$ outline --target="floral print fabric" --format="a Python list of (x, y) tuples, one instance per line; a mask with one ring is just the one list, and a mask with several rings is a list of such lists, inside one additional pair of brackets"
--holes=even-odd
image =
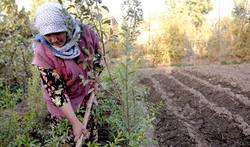
[[(65, 90), (66, 87), (64, 82), (60, 79), (60, 77), (56, 71), (57, 70), (51, 69), (47, 69), (40, 67), (38, 67), (44, 85), (51, 99), (55, 105), (55, 106), (60, 107), (64, 105), (69, 102), (69, 100)], [(54, 116), (50, 114), (50, 126), (52, 130), (56, 130), (61, 128), (60, 126), (64, 126), (63, 128), (65, 129), (63, 132), (59, 131), (55, 131), (58, 133), (54, 134), (59, 137), (63, 135), (61, 133), (65, 132), (68, 134), (67, 145), (74, 146), (75, 146), (73, 130), (72, 127), (67, 119), (63, 117)], [(95, 107), (97, 106), (93, 104), (91, 110), (86, 129), (88, 130), (89, 134), (89, 135), (84, 137), (83, 143), (83, 147), (86, 147), (88, 142), (95, 142), (98, 140), (97, 125), (96, 112)], [(77, 109), (75, 112), (76, 115), (79, 120), (83, 120), (87, 106), (88, 102), (88, 98), (84, 98), (81, 104)]]
[(60, 79), (60, 77), (56, 71), (57, 70), (51, 69), (47, 69), (40, 67), (38, 67), (38, 69), (40, 73), (43, 83), (43, 84), (49, 95), (49, 96), (56, 107), (60, 107), (68, 103), (68, 96), (65, 89), (66, 89), (65, 83)]

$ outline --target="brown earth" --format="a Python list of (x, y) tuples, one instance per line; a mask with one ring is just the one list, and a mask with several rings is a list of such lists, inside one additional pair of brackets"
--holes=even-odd
[(141, 83), (150, 87), (149, 102), (158, 102), (162, 101), (164, 105), (161, 109), (161, 113), (157, 115), (154, 124), (155, 128), (154, 135), (160, 147), (245, 147), (250, 146), (250, 68), (250, 64), (242, 64), (240, 65), (224, 65), (226, 66), (213, 65), (185, 67), (172, 67), (150, 68), (140, 70), (140, 75), (142, 78)]

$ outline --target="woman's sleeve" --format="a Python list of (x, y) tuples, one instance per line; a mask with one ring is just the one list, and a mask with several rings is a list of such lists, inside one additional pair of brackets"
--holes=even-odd
[(38, 69), (40, 73), (43, 83), (43, 85), (48, 93), (49, 95), (49, 96), (56, 107), (61, 107), (68, 103), (69, 102), (68, 98), (69, 99), (65, 89), (66, 89), (66, 86), (64, 82), (60, 77), (56, 70), (52, 69), (46, 69), (38, 66)]
[(95, 42), (94, 48), (95, 50), (95, 56), (93, 60), (94, 68), (94, 69), (98, 74), (99, 75), (100, 75), (104, 68), (102, 61), (103, 59), (103, 54), (99, 43), (100, 39), (99, 35), (96, 31), (92, 30), (93, 31), (92, 35), (95, 36), (91, 38), (95, 40), (96, 41), (92, 41)]

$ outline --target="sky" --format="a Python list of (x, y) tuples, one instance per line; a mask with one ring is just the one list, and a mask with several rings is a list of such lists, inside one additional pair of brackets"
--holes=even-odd
[(219, 14), (222, 18), (223, 16), (227, 16), (231, 15), (231, 12), (233, 8), (233, 0), (211, 0), (211, 2), (212, 2), (214, 6), (214, 10), (208, 14), (210, 15), (209, 18), (210, 20), (213, 17), (219, 17)]
[[(213, 11), (209, 13), (208, 18), (209, 19), (215, 18), (219, 16), (219, 13), (221, 17), (225, 16), (230, 15), (230, 11), (232, 10), (233, 6), (233, 0), (211, 0), (214, 6), (214, 10)], [(164, 9), (164, 0), (141, 0), (143, 8), (144, 16), (147, 17), (154, 13), (162, 12)], [(109, 14), (110, 16), (114, 16), (117, 20), (119, 17), (121, 12), (122, 2), (124, 0), (103, 0), (103, 4), (109, 8)], [(16, 2), (20, 8), (23, 6), (24, 6), (26, 11), (28, 11), (31, 7), (32, 0), (16, 0)], [(220, 14), (219, 12), (220, 9)]]

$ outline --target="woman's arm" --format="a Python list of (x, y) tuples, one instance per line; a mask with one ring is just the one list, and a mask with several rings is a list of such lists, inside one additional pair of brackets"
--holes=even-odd
[(82, 133), (86, 134), (86, 130), (85, 130), (83, 125), (78, 119), (75, 114), (73, 109), (70, 103), (70, 101), (66, 92), (66, 86), (65, 84), (56, 71), (57, 70), (51, 69), (46, 69), (41, 67), (37, 67), (40, 72), (41, 77), (44, 85), (51, 99), (55, 106), (59, 108), (63, 113), (65, 116), (71, 123), (75, 137), (74, 141), (77, 141), (80, 136)]
[(66, 104), (59, 108), (63, 113), (67, 119), (71, 122), (73, 130), (75, 136), (74, 140), (76, 143), (79, 138), (80, 138), (81, 134), (86, 134), (87, 131), (86, 130), (83, 125), (76, 116), (71, 106), (70, 102)]

